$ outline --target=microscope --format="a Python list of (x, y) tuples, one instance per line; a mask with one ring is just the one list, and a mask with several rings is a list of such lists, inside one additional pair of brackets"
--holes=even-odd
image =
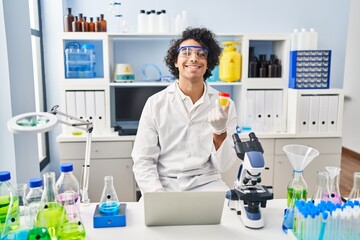
[(254, 229), (258, 229), (264, 227), (264, 221), (261, 215), (260, 207), (265, 208), (267, 200), (273, 199), (273, 193), (269, 192), (268, 187), (259, 184), (261, 181), (261, 172), (265, 167), (265, 162), (263, 156), (263, 149), (254, 132), (249, 133), (250, 141), (242, 142), (237, 133), (233, 134), (234, 147), (237, 155), (243, 162), (240, 166), (234, 188), (228, 193), (229, 202), (228, 204), (231, 210), (236, 210), (238, 215), (240, 215), (243, 222), (246, 227)]

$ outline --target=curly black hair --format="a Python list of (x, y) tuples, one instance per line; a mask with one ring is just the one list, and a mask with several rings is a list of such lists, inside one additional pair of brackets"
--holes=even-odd
[(208, 68), (203, 76), (205, 81), (208, 77), (212, 76), (211, 71), (219, 64), (219, 60), (220, 56), (222, 50), (218, 42), (215, 38), (215, 34), (209, 30), (205, 28), (195, 28), (187, 27), (183, 32), (180, 39), (172, 39), (170, 42), (170, 46), (164, 59), (167, 66), (171, 74), (178, 79), (179, 77), (179, 71), (177, 67), (175, 67), (175, 62), (178, 56), (178, 52), (177, 51), (181, 43), (186, 40), (191, 39), (195, 40), (208, 50), (207, 62)]

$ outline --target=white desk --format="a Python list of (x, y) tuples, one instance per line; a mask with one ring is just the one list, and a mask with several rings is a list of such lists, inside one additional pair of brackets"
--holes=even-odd
[(168, 240), (200, 239), (208, 240), (237, 239), (247, 239), (252, 240), (259, 239), (264, 240), (275, 239), (277, 240), (288, 239), (287, 235), (282, 230), (282, 224), (284, 208), (286, 207), (286, 200), (282, 199), (275, 199), (267, 202), (267, 207), (261, 209), (265, 222), (265, 228), (255, 230), (246, 228), (243, 224), (239, 216), (237, 216), (235, 211), (231, 211), (227, 206), (227, 200), (224, 208), (221, 223), (217, 225), (165, 226), (157, 227), (146, 227), (144, 221), (144, 216), (143, 203), (139, 202), (135, 202), (127, 203), (127, 223), (126, 227), (106, 228), (93, 228), (93, 215), (96, 204), (92, 204), (87, 207), (82, 207), (81, 213), (82, 219), (86, 229), (87, 240), (114, 240), (118, 239), (125, 240), (149, 239), (160, 240), (164, 239)]

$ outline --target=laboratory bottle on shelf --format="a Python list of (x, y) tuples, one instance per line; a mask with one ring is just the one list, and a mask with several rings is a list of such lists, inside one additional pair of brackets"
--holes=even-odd
[(88, 32), (89, 30), (89, 22), (88, 24), (87, 19), (85, 15), (83, 18), (83, 21), (81, 22), (82, 26), (82, 31), (84, 32)]
[(28, 203), (29, 209), (29, 226), (30, 228), (34, 226), (39, 206), (40, 206), (41, 199), (43, 192), (42, 185), (43, 187), (43, 180), (40, 178), (31, 178), (28, 183), (29, 183), (29, 189), (30, 189), (27, 195), (26, 194), (26, 199)]
[(46, 227), (49, 232), (51, 237), (56, 239), (59, 233), (59, 229), (62, 225), (68, 221), (65, 210), (61, 203), (57, 202), (58, 197), (58, 193), (55, 184), (55, 172), (48, 172), (43, 175), (44, 188), (36, 220), (35, 225), (37, 227)]
[(88, 30), (90, 32), (95, 32), (95, 23), (93, 21), (93, 17), (90, 17), (90, 20)]
[(72, 31), (74, 32), (78, 32), (80, 31), (80, 27), (79, 23), (80, 24), (77, 16), (75, 16), (75, 18), (73, 22), (72, 23)]
[(72, 195), (72, 196), (74, 200), (74, 206), (78, 209), (76, 210), (80, 210), (80, 193), (79, 189), (80, 189), (78, 180), (73, 173), (73, 164), (71, 163), (64, 163), (60, 165), (60, 169), (61, 173), (56, 183), (56, 187), (58, 192), (58, 202), (60, 202), (63, 206), (65, 201), (65, 196), (67, 196)]
[(72, 29), (72, 22), (75, 20), (74, 17), (71, 12), (71, 8), (67, 8), (67, 13), (64, 17), (63, 22), (64, 32), (70, 32), (74, 31)]
[(100, 14), (101, 29), (101, 32), (107, 32), (107, 23), (105, 19), (104, 18), (104, 14)]
[(150, 13), (149, 15), (148, 13), (148, 18), (149, 22), (148, 24), (149, 28), (147, 29), (149, 29), (149, 33), (153, 33), (152, 34), (157, 32), (157, 18), (155, 10), (151, 10)]
[(171, 32), (169, 30), (169, 16), (167, 15), (166, 10), (161, 10), (161, 14), (159, 16), (159, 33), (167, 33)]
[(95, 32), (102, 32), (102, 25), (100, 19), (100, 17), (96, 17), (95, 28)]
[(354, 172), (354, 175), (353, 186), (348, 198), (350, 200), (358, 200), (359, 202), (360, 198), (360, 172)]
[(147, 31), (147, 23), (146, 19), (147, 17), (145, 11), (146, 10), (140, 10), (140, 12), (137, 17), (137, 29), (138, 33), (146, 33)]
[(19, 200), (16, 194), (16, 190), (10, 182), (11, 176), (9, 171), (0, 171), (0, 239), (2, 239), (8, 235), (8, 233), (19, 228), (20, 223)]
[(104, 186), (100, 201), (99, 208), (100, 208), (100, 212), (106, 215), (111, 215), (116, 214), (119, 210), (120, 204), (113, 183), (113, 176), (105, 176), (104, 179)]
[(79, 13), (78, 22), (79, 26), (78, 24), (79, 28), (78, 32), (79, 30), (79, 32), (83, 32), (83, 28), (82, 28), (84, 20), (83, 15), (82, 13)]
[(257, 58), (254, 53), (255, 51), (254, 47), (250, 47), (249, 50), (249, 68), (248, 72), (249, 78), (253, 78), (258, 77), (258, 62), (259, 62)]

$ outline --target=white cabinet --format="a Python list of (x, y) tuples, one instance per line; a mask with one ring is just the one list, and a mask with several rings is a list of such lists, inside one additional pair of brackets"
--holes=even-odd
[[(113, 176), (115, 190), (119, 198), (119, 200), (125, 202), (136, 201), (136, 186), (132, 170), (133, 162), (131, 157), (132, 141), (93, 141), (91, 147), (91, 154), (89, 181), (89, 197), (92, 202), (96, 202), (100, 201), (101, 196), (104, 185), (104, 176)], [(81, 181), (82, 171), (82, 167), (84, 163), (85, 147), (85, 141), (59, 141), (60, 153), (60, 157), (61, 163), (70, 162), (74, 164), (74, 173), (80, 182)]]

